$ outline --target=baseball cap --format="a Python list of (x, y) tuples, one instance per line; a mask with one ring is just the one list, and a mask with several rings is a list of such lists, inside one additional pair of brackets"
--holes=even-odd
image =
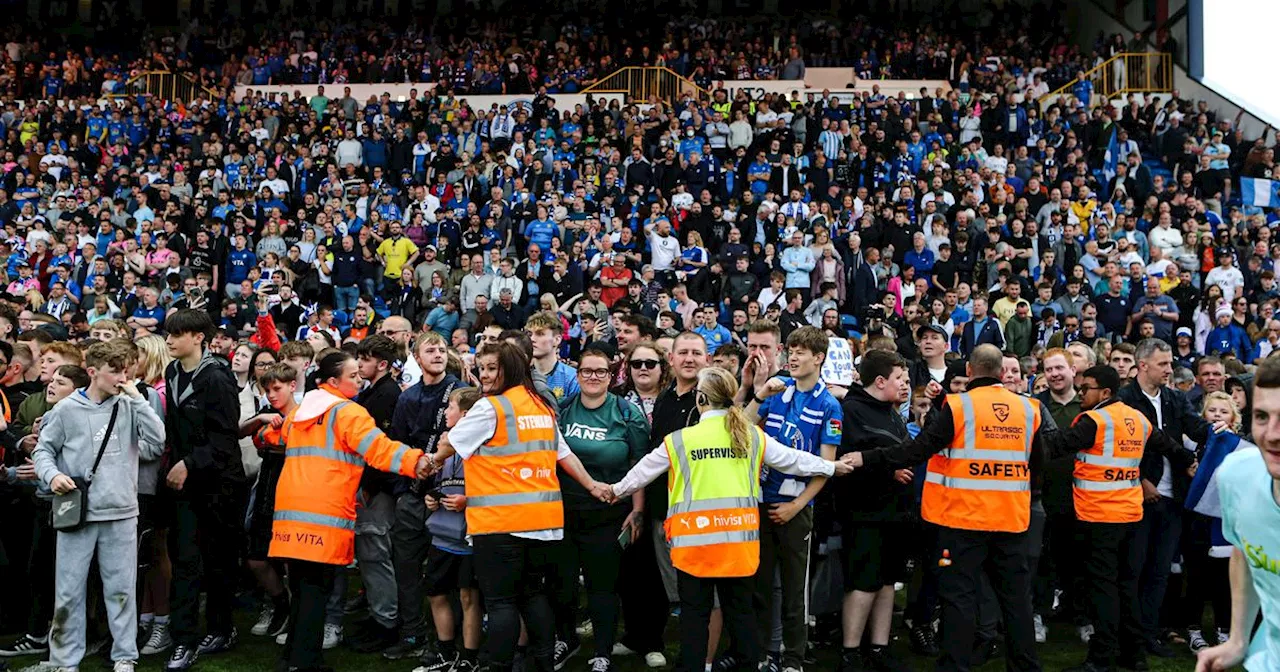
[(928, 324), (920, 327), (917, 331), (917, 339), (922, 338), (925, 333), (929, 332), (933, 332), (941, 335), (944, 339), (948, 339), (949, 337), (945, 329), (941, 325), (935, 324)]
[(1191, 329), (1187, 327), (1181, 327), (1176, 330), (1176, 336), (1179, 337), (1185, 336), (1191, 338), (1189, 337), (1193, 337), (1193, 333)]

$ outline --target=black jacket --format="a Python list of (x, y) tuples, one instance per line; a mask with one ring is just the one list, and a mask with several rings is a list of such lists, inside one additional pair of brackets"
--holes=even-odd
[[(874, 521), (885, 522), (905, 519), (918, 514), (918, 507), (914, 506), (914, 488), (912, 484), (903, 485), (894, 480), (894, 469), (882, 464), (856, 470), (845, 478), (833, 480), (836, 510), (843, 513), (842, 521)], [(895, 404), (878, 400), (866, 392), (864, 388), (856, 386), (849, 390), (842, 404), (844, 419), (842, 438), (837, 454), (841, 455), (897, 445), (907, 441), (910, 437), (905, 423)]]
[[(1180, 446), (1184, 435), (1199, 444), (1206, 440), (1211, 430), (1210, 424), (1196, 412), (1183, 393), (1165, 386), (1160, 393), (1162, 424), (1158, 422), (1154, 407), (1135, 381), (1122, 388), (1118, 396), (1120, 400), (1142, 413), (1155, 426)], [(1163, 456), (1152, 452), (1144, 453), (1140, 468), (1142, 478), (1149, 481), (1154, 485), (1158, 484), (1163, 476), (1164, 464)], [(1175, 467), (1172, 479), (1174, 499), (1180, 502), (1184, 501), (1192, 478), (1171, 459)]]
[(245, 478), (239, 442), (240, 405), (237, 384), (226, 360), (206, 350), (201, 360), (184, 385), (179, 385), (180, 361), (172, 361), (165, 370), (166, 400), (165, 421), (170, 465), (183, 460), (188, 470), (188, 478), (180, 494), (188, 496), (204, 493), (224, 493), (227, 488), (243, 482)]
[[(390, 433), (393, 416), (401, 391), (395, 375), (387, 374), (360, 393), (355, 401), (367, 411), (374, 421), (377, 428), (385, 433)], [(361, 486), (372, 492), (391, 492), (397, 480), (396, 475), (374, 469), (366, 465), (361, 480)]]

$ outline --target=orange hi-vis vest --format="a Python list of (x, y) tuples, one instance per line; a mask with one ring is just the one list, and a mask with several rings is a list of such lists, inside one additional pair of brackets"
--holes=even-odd
[(998, 386), (983, 386), (964, 393), (948, 395), (947, 404), (951, 411), (955, 433), (948, 446), (929, 460), (922, 498), (922, 517), (929, 522), (954, 529), (1001, 532), (1024, 532), (1030, 523), (1030, 476), (1029, 463), (1033, 438), (1041, 423), (1039, 407), (1030, 400)]
[(345, 566), (353, 561), (356, 517), (356, 496), (365, 465), (412, 477), (423, 452), (387, 438), (365, 409), (335, 393), (332, 387), (323, 386), (306, 394), (300, 406), (292, 411), (281, 428), (285, 436), (285, 460), (277, 486), (269, 556)]
[(487, 397), (493, 404), (497, 417), (495, 435), (466, 461), (465, 493), (467, 498), (466, 519), (468, 534), (474, 535), (528, 532), (561, 529), (564, 519), (557, 465), (559, 438), (556, 418), (541, 399), (536, 400), (523, 386), (516, 386), (499, 395)]
[(1152, 425), (1142, 413), (1121, 402), (1116, 402), (1080, 415), (1089, 417), (1096, 423), (1096, 433), (1092, 447), (1077, 452), (1074, 470), (1073, 495), (1077, 520), (1101, 523), (1125, 523), (1141, 521), (1143, 517), (1143, 499), (1139, 469), (1146, 443), (1153, 431)]
[(734, 449), (724, 416), (706, 416), (696, 425), (673, 432), (663, 441), (670, 459), (668, 515), (664, 527), (669, 541), (672, 564), (682, 571), (696, 577), (745, 577), (757, 574), (760, 558), (759, 505), (761, 498), (760, 478), (766, 438), (761, 429), (752, 426), (749, 445), (744, 449)]

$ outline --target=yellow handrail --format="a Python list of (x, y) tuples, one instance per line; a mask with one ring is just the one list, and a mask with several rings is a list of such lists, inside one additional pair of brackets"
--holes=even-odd
[(596, 93), (626, 91), (632, 100), (647, 100), (655, 96), (671, 102), (688, 92), (696, 97), (707, 95), (706, 91), (688, 79), (663, 66), (629, 66), (622, 68), (599, 80), (590, 86), (583, 89), (582, 93)]
[[(1157, 52), (1127, 52), (1114, 55), (1085, 73), (1085, 78), (1093, 83), (1093, 94), (1090, 106), (1098, 105), (1115, 97), (1135, 93), (1170, 92), (1173, 88), (1173, 65), (1171, 54)], [(1070, 93), (1078, 80), (1073, 79), (1065, 85), (1039, 98), (1037, 102), (1043, 107), (1062, 96)]]
[(187, 103), (203, 94), (210, 99), (215, 98), (215, 93), (212, 89), (200, 85), (190, 73), (174, 73), (164, 70), (142, 72), (130, 78), (126, 81), (121, 93), (109, 94), (109, 98), (131, 97), (144, 94), (165, 100), (179, 100)]

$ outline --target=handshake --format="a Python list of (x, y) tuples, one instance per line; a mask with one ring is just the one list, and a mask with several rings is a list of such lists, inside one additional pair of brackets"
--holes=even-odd
[(592, 496), (607, 504), (613, 504), (617, 502), (618, 498), (614, 491), (614, 487), (612, 485), (594, 481), (588, 489)]

